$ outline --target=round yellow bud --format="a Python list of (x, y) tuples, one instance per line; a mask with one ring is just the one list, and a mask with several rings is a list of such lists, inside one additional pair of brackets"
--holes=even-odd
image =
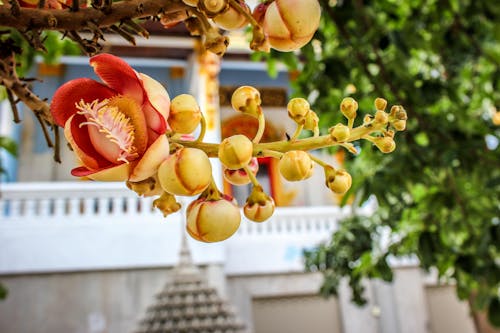
[(350, 131), (349, 127), (343, 124), (340, 123), (329, 129), (330, 135), (334, 141), (339, 142), (345, 142), (349, 139), (350, 135)]
[(234, 110), (242, 112), (256, 117), (262, 112), (260, 107), (261, 103), (260, 93), (257, 89), (251, 86), (241, 86), (234, 91), (231, 98), (231, 104)]
[(289, 101), (287, 105), (287, 109), (289, 117), (299, 124), (304, 124), (305, 120), (306, 122), (306, 117), (310, 110), (310, 104), (303, 98), (294, 98)]
[(389, 114), (384, 111), (380, 110), (377, 110), (375, 114), (374, 121), (379, 124), (386, 124), (389, 120)]
[(220, 143), (218, 153), (218, 157), (221, 162), (226, 168), (234, 170), (240, 169), (249, 164), (252, 158), (253, 154), (253, 145), (251, 141), (246, 136), (241, 134), (237, 134), (232, 136), (225, 139)]
[(385, 111), (385, 110), (387, 106), (387, 100), (386, 100), (382, 98), (376, 98), (374, 102), (376, 110), (378, 110)]
[(225, 240), (234, 234), (239, 227), (241, 219), (240, 209), (230, 197), (224, 196), (222, 199), (216, 200), (197, 199), (190, 204), (186, 211), (186, 229), (190, 236), (197, 240), (205, 242), (217, 242)]
[[(248, 24), (248, 19), (241, 13), (237, 10), (230, 6), (229, 8), (223, 12), (214, 17), (213, 20), (218, 26), (225, 30), (236, 30), (242, 28)], [(237, 1), (241, 7), (250, 14), (251, 12), (250, 8), (243, 0)]]
[(310, 157), (307, 152), (297, 150), (285, 152), (281, 158), (279, 162), (279, 169), (281, 174), (286, 180), (291, 181), (298, 181), (303, 180), (308, 178), (312, 175), (313, 169), (313, 165), (312, 161)]
[(188, 134), (193, 132), (196, 128), (200, 122), (201, 118), (201, 113), (200, 108), (197, 102), (194, 97), (188, 94), (181, 94), (172, 99), (170, 107), (170, 111), (168, 119), (168, 123), (174, 132), (184, 134)]
[(275, 204), (272, 198), (268, 196), (266, 201), (260, 202), (252, 202), (254, 203), (247, 202), (243, 208), (244, 215), (250, 220), (256, 222), (263, 222), (270, 218), (273, 214), (275, 209)]
[(211, 182), (212, 176), (211, 164), (207, 155), (202, 150), (194, 148), (181, 148), (167, 158), (160, 166), (158, 170), (158, 177), (161, 187), (167, 192), (175, 195), (190, 196), (198, 194), (205, 190)]
[(319, 118), (315, 112), (311, 110), (307, 113), (307, 114), (305, 118), (304, 127), (304, 129), (314, 131), (318, 126), (319, 122)]
[(398, 119), (394, 121), (393, 120), (392, 125), (397, 131), (401, 131), (405, 130), (406, 126), (406, 120), (400, 120)]
[(354, 119), (356, 116), (357, 111), (358, 107), (358, 103), (352, 98), (351, 97), (347, 97), (342, 100), (340, 107), (341, 111), (346, 118), (349, 119)]
[(389, 153), (395, 150), (396, 146), (396, 144), (393, 138), (388, 136), (384, 137), (378, 137), (374, 139), (374, 143), (381, 152), (385, 153)]
[(261, 14), (254, 13), (267, 36), (270, 44), (274, 49), (285, 52), (292, 51), (300, 48), (309, 42), (312, 38), (319, 25), (321, 13), (321, 9), (317, 0), (276, 0), (265, 5), (265, 12)]
[(325, 167), (325, 183), (328, 188), (333, 192), (337, 194), (343, 194), (347, 192), (350, 188), (352, 184), (352, 177), (347, 171), (343, 170), (336, 170), (331, 167)]

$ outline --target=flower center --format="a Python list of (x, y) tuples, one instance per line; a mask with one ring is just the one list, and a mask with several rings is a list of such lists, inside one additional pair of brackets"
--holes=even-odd
[[(88, 126), (93, 126), (110, 142), (116, 145), (119, 150), (116, 155), (116, 161), (119, 162), (121, 161), (127, 163), (136, 158), (138, 154), (134, 145), (135, 135), (134, 127), (130, 118), (120, 111), (117, 106), (110, 105), (110, 100), (106, 99), (102, 101), (96, 100), (88, 104), (82, 100), (75, 106), (79, 110), (77, 113), (85, 116), (88, 121), (80, 123), (79, 127)], [(100, 147), (95, 148), (99, 150)]]

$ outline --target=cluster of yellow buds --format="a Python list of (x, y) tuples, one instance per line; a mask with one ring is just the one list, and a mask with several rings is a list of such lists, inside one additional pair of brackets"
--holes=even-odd
[[(153, 204), (166, 215), (181, 209), (175, 196), (198, 196), (187, 208), (187, 231), (195, 239), (206, 242), (215, 242), (225, 240), (236, 232), (241, 222), (240, 209), (234, 199), (218, 190), (212, 175), (212, 169), (209, 158), (218, 158), (222, 165), (223, 175), (226, 181), (237, 186), (251, 184), (252, 190), (242, 209), (244, 215), (249, 221), (264, 222), (271, 217), (275, 209), (274, 199), (265, 193), (256, 176), (259, 168), (257, 157), (269, 157), (279, 159), (278, 168), (281, 175), (288, 181), (301, 181), (311, 177), (315, 163), (324, 168), (326, 187), (336, 194), (344, 194), (350, 189), (352, 182), (351, 176), (346, 170), (338, 169), (326, 163), (309, 152), (315, 149), (338, 145), (353, 153), (358, 153), (352, 142), (361, 139), (369, 140), (385, 154), (395, 150), (394, 133), (405, 129), (407, 115), (402, 106), (394, 106), (386, 113), (387, 101), (381, 98), (375, 100), (375, 114), (365, 116), (361, 125), (353, 128), (354, 121), (357, 115), (358, 105), (353, 98), (345, 98), (340, 105), (340, 110), (347, 120), (347, 124), (340, 123), (331, 127), (326, 134), (320, 135), (318, 125), (318, 117), (304, 98), (293, 98), (288, 102), (287, 111), (289, 118), (296, 123), (296, 129), (293, 135), (285, 140), (263, 143), (259, 142), (266, 126), (259, 91), (251, 86), (241, 86), (232, 94), (231, 105), (236, 112), (241, 112), (258, 119), (259, 127), (254, 139), (238, 133), (226, 138), (219, 144), (202, 142), (206, 124), (197, 102), (192, 96), (185, 94), (178, 96), (172, 100), (168, 121), (170, 128), (168, 135), (170, 144), (170, 154), (159, 166), (156, 177), (148, 182), (136, 183), (127, 182), (129, 186), (141, 195), (160, 187), (161, 196)], [(311, 131), (313, 135), (300, 139), (300, 133), (305, 130)], [(199, 127), (200, 134), (196, 139), (192, 134)]]
[(224, 53), (229, 42), (227, 36), (221, 35), (217, 29), (230, 30), (241, 29), (249, 25), (252, 27), (253, 37), (250, 43), (251, 49), (269, 52), (271, 47), (280, 51), (291, 51), (299, 49), (311, 40), (319, 25), (321, 13), (321, 9), (318, 0), (268, 0), (260, 3), (252, 10), (244, 0), (183, 0), (190, 10), (180, 13), (162, 15), (161, 22), (168, 28), (182, 21), (186, 22), (188, 28), (192, 33), (203, 37), (205, 48), (219, 55)]

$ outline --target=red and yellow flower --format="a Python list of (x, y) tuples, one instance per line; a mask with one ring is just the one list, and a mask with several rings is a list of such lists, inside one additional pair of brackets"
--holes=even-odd
[(146, 75), (135, 71), (122, 59), (109, 54), (100, 54), (90, 58), (90, 64), (103, 83), (87, 78), (80, 78), (67, 82), (56, 91), (51, 105), (51, 111), (56, 124), (64, 128), (64, 133), (79, 161), (80, 165), (71, 171), (72, 175), (96, 180), (119, 181), (128, 180), (134, 182), (141, 181), (156, 174), (159, 165), (169, 156), (169, 143), (165, 133), (168, 128), (167, 120), (169, 115), (170, 101), (168, 93), (160, 83)]

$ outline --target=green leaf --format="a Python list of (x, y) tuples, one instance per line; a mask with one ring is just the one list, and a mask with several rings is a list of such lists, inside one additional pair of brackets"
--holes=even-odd
[(17, 143), (12, 139), (4, 136), (0, 136), (0, 148), (2, 148), (4, 149), (13, 156), (16, 157), (17, 157)]

